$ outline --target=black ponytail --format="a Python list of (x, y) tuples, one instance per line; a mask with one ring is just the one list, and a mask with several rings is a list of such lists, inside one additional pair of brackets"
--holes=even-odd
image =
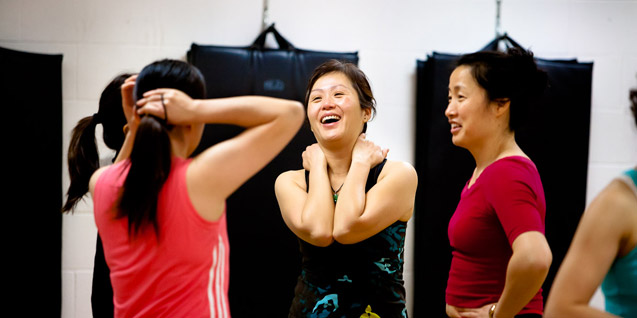
[[(129, 236), (134, 238), (149, 226), (153, 226), (156, 235), (159, 236), (159, 229), (157, 217), (158, 196), (170, 172), (172, 155), (169, 132), (173, 128), (161, 119), (151, 116), (143, 116), (138, 126), (129, 162), (130, 168), (119, 197), (117, 217), (121, 218), (128, 217), (128, 224)], [(136, 100), (142, 98), (145, 92), (158, 88), (172, 88), (180, 90), (194, 99), (205, 98), (205, 83), (203, 77), (197, 68), (183, 61), (171, 60), (161, 60), (146, 66), (139, 74), (136, 80), (135, 93)]]
[(107, 85), (100, 96), (98, 113), (81, 119), (73, 130), (68, 151), (68, 168), (70, 179), (70, 184), (67, 193), (67, 200), (62, 208), (62, 212), (72, 211), (76, 205), (88, 191), (90, 178), (95, 171), (99, 168), (100, 160), (95, 139), (95, 129), (98, 123), (103, 125), (103, 140), (108, 148), (117, 151), (121, 148), (125, 137), (122, 128), (127, 123), (122, 108), (121, 86), (131, 74), (125, 73), (117, 76)]
[(70, 179), (70, 184), (67, 193), (67, 200), (62, 208), (62, 212), (70, 212), (88, 191), (89, 183), (91, 176), (99, 167), (99, 156), (95, 140), (95, 128), (99, 119), (97, 114), (81, 119), (73, 130), (68, 151), (68, 168)]
[(119, 204), (118, 217), (128, 217), (128, 225), (129, 235), (133, 237), (138, 234), (142, 229), (149, 225), (153, 226), (156, 234), (159, 234), (158, 224), (156, 219), (157, 209), (157, 198), (162, 187), (168, 177), (171, 166), (171, 146), (168, 129), (159, 118), (151, 116), (144, 116), (141, 120), (137, 129), (134, 145), (130, 157), (130, 169), (125, 181)]

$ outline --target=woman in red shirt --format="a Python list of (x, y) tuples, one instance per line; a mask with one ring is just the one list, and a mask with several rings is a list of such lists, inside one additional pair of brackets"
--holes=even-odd
[(515, 141), (515, 131), (520, 128), (531, 107), (531, 101), (541, 94), (547, 83), (547, 74), (538, 69), (531, 52), (511, 48), (507, 53), (495, 52), (478, 52), (461, 57), (449, 80), (449, 103), (445, 113), (451, 126), (452, 141), (455, 145), (469, 150), (476, 162), (476, 168), (463, 190), (459, 204), (449, 224), (448, 232), (453, 254), (446, 293), (447, 313), (448, 317), (541, 317), (543, 309), (541, 287), (552, 261), (552, 255), (544, 235), (545, 199), (539, 174), (534, 164)]

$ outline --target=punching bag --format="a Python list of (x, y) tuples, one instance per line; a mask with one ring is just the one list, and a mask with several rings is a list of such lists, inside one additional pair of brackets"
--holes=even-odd
[(42, 317), (59, 317), (61, 313), (61, 272), (62, 215), (60, 210), (62, 200), (62, 55), (35, 54), (0, 48), (0, 94), (3, 98), (3, 114), (2, 134), (5, 138), (4, 152), (7, 166), (4, 182), (7, 186), (2, 190), (5, 206), (3, 223), (8, 231), (3, 258), (10, 273), (7, 277), (5, 303), (23, 316)]
[[(452, 145), (448, 120), (444, 114), (446, 108), (449, 77), (455, 66), (458, 55), (434, 53), (424, 61), (417, 61), (416, 166), (420, 181), (416, 196), (414, 265), (415, 271), (414, 293), (415, 299), (414, 316), (445, 317), (445, 293), (451, 260), (451, 249), (447, 234), (448, 223), (459, 201), (461, 191), (475, 168), (475, 162), (468, 150)], [(522, 149), (536, 164), (544, 187), (546, 202), (546, 237), (553, 254), (553, 263), (543, 286), (543, 294), (545, 301), (555, 275), (565, 255), (585, 206), (591, 101), (592, 63), (580, 63), (576, 60), (555, 60), (535, 59), (539, 67), (547, 72), (549, 85), (538, 103), (528, 125), (516, 133), (516, 141)], [(488, 44), (483, 50), (497, 50), (498, 44), (521, 47), (505, 34)], [(569, 118), (568, 130), (564, 126), (563, 118)]]
[[(227, 201), (228, 232), (230, 244), (230, 277), (229, 298), (231, 314), (236, 317), (286, 317), (294, 295), (294, 289), (300, 270), (301, 260), (297, 238), (283, 222), (274, 192), (274, 182), (281, 172), (302, 168), (302, 153), (308, 145), (316, 142), (307, 122), (281, 153), (269, 164), (234, 193)], [(245, 47), (231, 47), (193, 44), (187, 55), (190, 62), (201, 70), (206, 80), (208, 99), (244, 95), (261, 95), (303, 101), (306, 87), (311, 74), (317, 66), (330, 59), (346, 60), (358, 64), (357, 52), (345, 53), (322, 52), (297, 49), (289, 42), (271, 25), (258, 36), (252, 45)], [(239, 134), (244, 129), (229, 125), (207, 125), (201, 143), (195, 153), (196, 154), (214, 144)], [(275, 49), (263, 47), (268, 33), (273, 33), (279, 48)]]

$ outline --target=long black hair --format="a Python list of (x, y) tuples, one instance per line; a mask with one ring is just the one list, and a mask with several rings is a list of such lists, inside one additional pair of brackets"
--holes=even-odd
[(548, 78), (546, 72), (538, 68), (531, 51), (517, 48), (510, 48), (507, 52), (485, 51), (464, 55), (457, 61), (457, 66), (465, 65), (470, 67), (473, 77), (481, 87), (485, 89), (489, 100), (495, 100), (505, 98), (510, 99), (510, 107), (509, 130), (515, 131), (525, 124), (531, 113), (534, 101), (539, 98), (547, 86)]
[(133, 75), (124, 73), (117, 76), (107, 85), (100, 96), (98, 113), (82, 118), (73, 129), (68, 150), (68, 168), (70, 179), (70, 183), (67, 193), (67, 199), (62, 208), (62, 212), (70, 212), (88, 191), (90, 178), (99, 167), (99, 155), (95, 139), (95, 129), (98, 124), (102, 124), (103, 130), (103, 139), (107, 147), (118, 152), (122, 145), (125, 138), (123, 127), (127, 123), (122, 107), (121, 86), (127, 78)]
[[(138, 126), (129, 162), (130, 168), (123, 187), (118, 205), (118, 218), (127, 217), (129, 234), (133, 237), (148, 225), (153, 225), (156, 235), (160, 235), (157, 220), (157, 203), (159, 193), (168, 176), (171, 166), (171, 147), (169, 132), (173, 127), (169, 125), (162, 119), (149, 115), (142, 117)], [(171, 88), (180, 90), (194, 99), (200, 99), (205, 98), (205, 84), (203, 76), (197, 68), (192, 65), (182, 61), (165, 59), (150, 64), (143, 69), (137, 77), (134, 96), (140, 100), (145, 92), (158, 88)]]

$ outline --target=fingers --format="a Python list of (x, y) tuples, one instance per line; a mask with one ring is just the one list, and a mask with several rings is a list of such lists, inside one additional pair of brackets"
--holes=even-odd
[(137, 115), (151, 115), (160, 118), (165, 118), (165, 110), (161, 102), (160, 98), (156, 100), (146, 100), (140, 104), (138, 100)]
[(143, 98), (139, 99), (136, 104), (138, 107), (142, 107), (146, 106), (147, 103), (154, 102), (161, 102), (162, 97), (163, 93), (155, 93), (148, 95), (145, 93)]
[(448, 317), (453, 318), (460, 318), (460, 316), (457, 310), (454, 306), (449, 306), (451, 305), (446, 304), (446, 313)]
[(134, 74), (130, 76), (124, 81), (124, 83), (133, 82), (133, 84), (136, 80), (138, 76), (138, 74)]
[(130, 125), (134, 120), (134, 114), (133, 109), (135, 105), (133, 95), (133, 90), (135, 86), (137, 76), (133, 75), (126, 79), (120, 87), (122, 101), (122, 107), (126, 120)]
[(143, 95), (144, 98), (154, 95), (156, 95), (158, 96), (162, 94), (167, 94), (173, 90), (174, 89), (161, 88), (157, 88), (159, 89), (155, 89), (145, 92)]
[(121, 86), (122, 89), (129, 89), (133, 88), (136, 82), (134, 80), (132, 81), (128, 81), (128, 80), (124, 82)]

